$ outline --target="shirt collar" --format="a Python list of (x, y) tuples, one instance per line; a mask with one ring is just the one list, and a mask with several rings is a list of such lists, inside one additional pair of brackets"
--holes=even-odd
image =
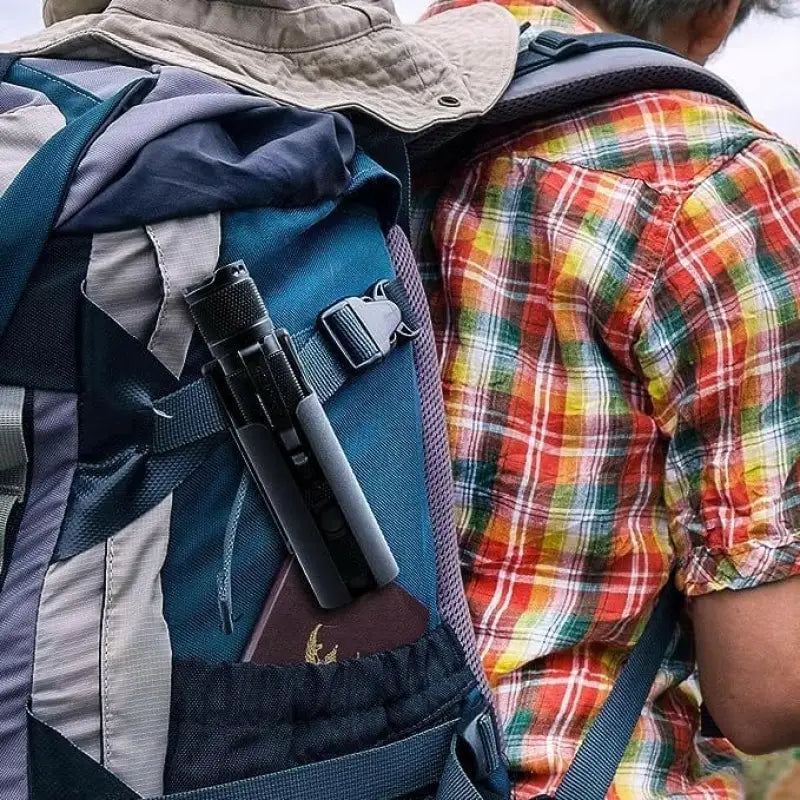
[[(575, 8), (565, 0), (492, 0), (497, 4), (502, 6), (512, 13), (520, 24), (527, 22), (535, 29), (549, 29), (572, 33), (590, 33), (602, 31), (600, 27), (586, 15)], [(484, 0), (434, 0), (425, 13), (425, 18), (448, 10), (471, 5)]]

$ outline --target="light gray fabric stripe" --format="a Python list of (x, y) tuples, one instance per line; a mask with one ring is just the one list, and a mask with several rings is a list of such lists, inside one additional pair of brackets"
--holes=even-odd
[(149, 349), (172, 373), (179, 377), (183, 369), (194, 330), (194, 325), (183, 298), (184, 290), (199, 283), (212, 274), (219, 260), (221, 241), (221, 219), (218, 213), (154, 224), (142, 229), (94, 235), (86, 282), (86, 295), (130, 334), (141, 341), (149, 338)]
[(0, 574), (4, 567), (4, 558), (5, 540), (6, 532), (11, 515), (18, 501), (15, 497), (0, 494)]
[(171, 496), (114, 537), (69, 560), (49, 567), (39, 611), (32, 702), (32, 712), (144, 796), (160, 795), (167, 743), (171, 684), (171, 647), (164, 617), (160, 573), (166, 555), (172, 502)]
[(146, 340), (153, 330), (161, 298), (161, 281), (154, 249), (144, 228), (94, 235), (86, 280), (86, 294), (95, 304), (110, 316), (131, 335), (140, 340)]
[(103, 100), (109, 99), (135, 80), (153, 75), (150, 70), (98, 61), (39, 58), (25, 58), (23, 63), (71, 83)]
[(14, 506), (24, 498), (28, 458), (24, 437), (23, 416), (25, 397), (25, 391), (17, 387), (0, 387), (0, 572), (3, 567), (6, 529)]
[(0, 725), (0, 794), (4, 800), (28, 800), (26, 703), (31, 687), (37, 609), (45, 573), (50, 562), (63, 518), (77, 458), (77, 405), (75, 395), (35, 392), (33, 403), (34, 432), (33, 441), (35, 455), (30, 491), (0, 598)]
[(212, 274), (219, 261), (221, 241), (221, 221), (219, 212), (207, 215), (154, 224), (146, 227), (147, 233), (155, 249), (162, 280), (163, 301), (149, 346), (150, 351), (178, 378), (184, 366), (195, 327), (184, 298), (184, 291), (204, 280)]
[(64, 117), (54, 105), (43, 105), (37, 103), (0, 114), (0, 195), (6, 191), (22, 169), (41, 147), (46, 142), (65, 125)]
[(16, 112), (27, 106), (42, 106), (53, 105), (49, 99), (42, 93), (26, 87), (21, 87), (5, 82), (0, 85), (0, 113), (4, 114), (11, 111)]
[(104, 595), (106, 543), (101, 543), (69, 560), (53, 564), (47, 572), (39, 610), (31, 703), (33, 714), (59, 731), (81, 750), (98, 762), (101, 758), (100, 663), (101, 621)]
[[(17, 502), (17, 498), (1, 495), (0, 493), (0, 531), (5, 531), (12, 511)], [(3, 560), (2, 554), (0, 552), (0, 570), (2, 570)], [(0, 550), (4, 544), (2, 535), (0, 538)]]
[(171, 494), (152, 510), (106, 542), (105, 573), (105, 593), (101, 635), (100, 684), (103, 740), (102, 761), (106, 768), (142, 796), (161, 795), (168, 736), (171, 689), (171, 646), (167, 626), (163, 616), (163, 597), (160, 574), (165, 560), (169, 536), (172, 502)]

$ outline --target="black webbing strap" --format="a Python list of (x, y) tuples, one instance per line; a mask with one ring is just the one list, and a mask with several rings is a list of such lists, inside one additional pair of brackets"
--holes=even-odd
[(633, 93), (658, 90), (687, 90), (714, 95), (747, 111), (745, 103), (731, 86), (714, 73), (668, 49), (647, 41), (619, 34), (598, 34), (570, 35), (546, 30), (531, 40), (526, 50), (520, 54), (515, 78), (500, 102), (481, 122), (491, 124), (537, 117), (541, 118)]
[[(352, 372), (359, 372), (383, 360), (398, 344), (416, 337), (419, 332), (419, 323), (405, 289), (400, 279), (381, 281), (373, 286), (365, 296), (345, 298), (320, 314), (316, 334), (321, 355), (334, 367), (338, 366)], [(301, 360), (304, 353), (310, 352), (308, 344), (301, 349)]]
[(613, 689), (580, 747), (553, 800), (605, 800), (665, 656), (673, 639), (683, 599), (672, 578), (662, 591), (648, 624), (616, 680)]
[(554, 63), (585, 54), (607, 50), (631, 47), (675, 55), (674, 51), (656, 43), (617, 33), (566, 34), (558, 31), (546, 30), (531, 38), (527, 47), (522, 50), (518, 57), (515, 80), (538, 69), (549, 66)]
[[(694, 91), (712, 95), (735, 105), (747, 112), (747, 106), (734, 89), (717, 75), (670, 50), (654, 43), (621, 34), (598, 33), (570, 35), (555, 31), (544, 31), (533, 37), (519, 56), (517, 72), (506, 92), (494, 108), (481, 118), (436, 128), (409, 142), (409, 150), (414, 160), (453, 158), (471, 149), (474, 140), (468, 135), (480, 126), (547, 119), (555, 115), (642, 91), (675, 90)], [(451, 146), (457, 138), (461, 147)]]

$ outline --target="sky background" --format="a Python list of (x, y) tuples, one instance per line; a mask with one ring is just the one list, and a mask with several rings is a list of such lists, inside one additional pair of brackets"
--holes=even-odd
[[(734, 34), (724, 50), (710, 65), (738, 89), (758, 119), (800, 146), (800, 19), (790, 20), (754, 17)], [(0, 0), (0, 40), (11, 40), (33, 31), (41, 26), (41, 3), (37, 0)], [(427, 5), (427, 0), (394, 0), (398, 11), (405, 20), (413, 22)]]

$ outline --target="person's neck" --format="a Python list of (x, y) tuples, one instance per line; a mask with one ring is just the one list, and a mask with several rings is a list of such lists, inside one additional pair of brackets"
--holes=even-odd
[(590, 0), (569, 0), (570, 4), (583, 13), (605, 32), (615, 32), (616, 29), (593, 4)]

